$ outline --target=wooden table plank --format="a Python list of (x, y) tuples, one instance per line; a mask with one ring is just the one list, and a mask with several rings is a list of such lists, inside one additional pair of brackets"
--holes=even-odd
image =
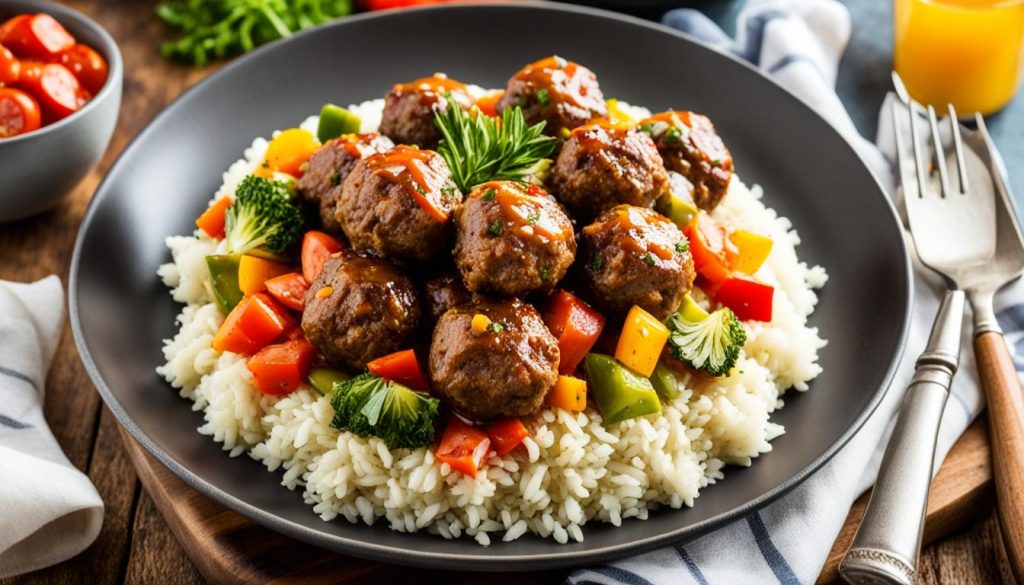
[[(187, 561), (181, 546), (147, 494), (141, 491), (118, 436), (118, 426), (99, 400), (78, 359), (69, 330), (66, 326), (47, 384), (45, 415), (71, 462), (91, 476), (106, 504), (105, 524), (95, 544), (79, 556), (64, 563), (5, 583), (90, 583), (139, 582), (195, 583), (201, 580), (199, 571)], [(116, 0), (73, 0), (66, 3), (101, 22), (121, 46), (126, 72), (122, 112), (112, 143), (99, 166), (57, 209), (37, 217), (0, 227), (0, 278), (29, 282), (56, 272), (65, 284), (72, 246), (82, 214), (101, 178), (129, 141), (155, 114), (182, 91), (216, 68), (200, 70), (164, 62), (155, 49), (165, 30), (152, 13), (152, 2), (123, 2)], [(1002, 560), (995, 521), (991, 517), (926, 549), (922, 556), (922, 583), (1011, 583), (1004, 567), (995, 569)], [(494, 578), (485, 576), (415, 572), (416, 579), (442, 579), (448, 582), (489, 584)], [(561, 573), (515, 575), (513, 583), (559, 582)], [(384, 574), (390, 580), (409, 578), (410, 570), (391, 566)]]

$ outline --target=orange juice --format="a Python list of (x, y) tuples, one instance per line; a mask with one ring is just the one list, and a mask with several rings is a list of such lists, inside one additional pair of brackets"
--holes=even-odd
[(999, 110), (1011, 100), (1019, 85), (1024, 57), (1024, 0), (895, 0), (894, 15), (895, 38), (894, 67), (915, 99), (944, 110), (946, 103), (952, 103), (961, 114), (977, 111), (986, 114)]

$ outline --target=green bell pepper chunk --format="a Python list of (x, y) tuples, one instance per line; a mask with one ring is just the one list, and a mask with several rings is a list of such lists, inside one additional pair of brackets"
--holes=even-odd
[(308, 375), (308, 381), (310, 385), (322, 395), (331, 395), (336, 384), (349, 380), (351, 376), (349, 374), (329, 368), (313, 368)]
[(359, 132), (361, 125), (361, 121), (359, 117), (346, 109), (332, 104), (325, 104), (320, 112), (317, 136), (321, 143), (345, 134), (353, 134)]
[(609, 355), (590, 353), (585, 357), (585, 367), (590, 393), (596, 400), (604, 422), (608, 424), (618, 423), (631, 418), (660, 412), (661, 408), (658, 396), (649, 380), (622, 365)]
[(209, 287), (219, 309), (224, 316), (228, 315), (241, 300), (244, 296), (238, 284), (239, 257), (232, 255), (211, 255), (206, 257)]
[(680, 385), (674, 373), (663, 363), (659, 361), (650, 377), (650, 381), (654, 389), (660, 398), (669, 401), (676, 399), (681, 393)]
[(695, 302), (689, 294), (686, 294), (683, 301), (682, 305), (678, 311), (677, 311), (686, 322), (695, 323), (702, 321), (710, 315)]
[(656, 210), (663, 215), (669, 218), (681, 230), (686, 228), (691, 222), (698, 212), (698, 208), (690, 198), (685, 195), (679, 194), (674, 192), (670, 192), (659, 199), (656, 203)]

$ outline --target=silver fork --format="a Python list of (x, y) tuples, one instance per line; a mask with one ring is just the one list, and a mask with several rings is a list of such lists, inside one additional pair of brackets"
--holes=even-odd
[[(918, 359), (887, 448), (864, 517), (855, 538), (839, 569), (846, 581), (859, 585), (884, 583), (904, 585), (915, 583), (922, 532), (939, 426), (952, 380), (958, 366), (965, 299), (964, 288), (973, 284), (974, 275), (992, 261), (995, 251), (994, 193), (991, 182), (983, 180), (987, 173), (969, 173), (969, 168), (981, 168), (977, 155), (965, 149), (952, 105), (947, 108), (953, 147), (947, 155), (934, 108), (927, 107), (933, 155), (926, 154), (918, 131), (917, 106), (910, 99), (897, 75), (893, 79), (909, 113), (909, 138), (901, 127), (904, 106), (893, 102), (901, 180), (913, 244), (920, 262), (943, 278), (947, 288), (926, 347)], [(906, 160), (908, 139), (913, 162)], [(948, 171), (950, 165), (955, 166), (955, 175)]]

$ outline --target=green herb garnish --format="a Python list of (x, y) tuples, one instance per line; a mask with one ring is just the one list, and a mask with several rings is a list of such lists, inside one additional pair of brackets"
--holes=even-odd
[(435, 124), (442, 137), (438, 150), (450, 169), (455, 183), (464, 192), (470, 191), (473, 186), (492, 180), (524, 180), (550, 165), (549, 155), (553, 153), (557, 145), (556, 139), (543, 135), (544, 121), (528, 126), (519, 107), (503, 110), (501, 120), (484, 115), (475, 107), (470, 113), (463, 109), (449, 94), (445, 96), (448, 107), (435, 113)]
[(488, 232), (495, 236), (500, 236), (503, 232), (504, 226), (502, 220), (497, 220), (488, 226)]
[(644, 259), (647, 264), (651, 266), (653, 266), (657, 263), (652, 253), (648, 252), (645, 256)]
[(495, 200), (496, 195), (497, 191), (493, 188), (489, 188), (488, 190), (483, 193), (482, 199), (486, 202), (491, 202)]
[(500, 333), (506, 329), (506, 325), (502, 322), (498, 321), (494, 321), (489, 324), (486, 329), (488, 332), (496, 334)]
[(535, 211), (528, 214), (526, 219), (527, 223), (531, 225), (535, 224), (539, 221), (540, 217), (540, 211)]
[(594, 256), (590, 263), (589, 267), (592, 272), (596, 272), (600, 271), (603, 267), (604, 263), (604, 259), (602, 255), (599, 254)]
[(682, 142), (683, 133), (681, 129), (676, 126), (672, 126), (666, 131), (664, 139), (665, 143), (670, 144), (678, 144)]
[(536, 97), (539, 104), (543, 106), (546, 106), (550, 104), (550, 97), (548, 89), (541, 89), (536, 93)]
[(680, 242), (675, 244), (675, 248), (676, 252), (680, 253), (684, 253), (689, 250), (689, 246), (688, 242)]

